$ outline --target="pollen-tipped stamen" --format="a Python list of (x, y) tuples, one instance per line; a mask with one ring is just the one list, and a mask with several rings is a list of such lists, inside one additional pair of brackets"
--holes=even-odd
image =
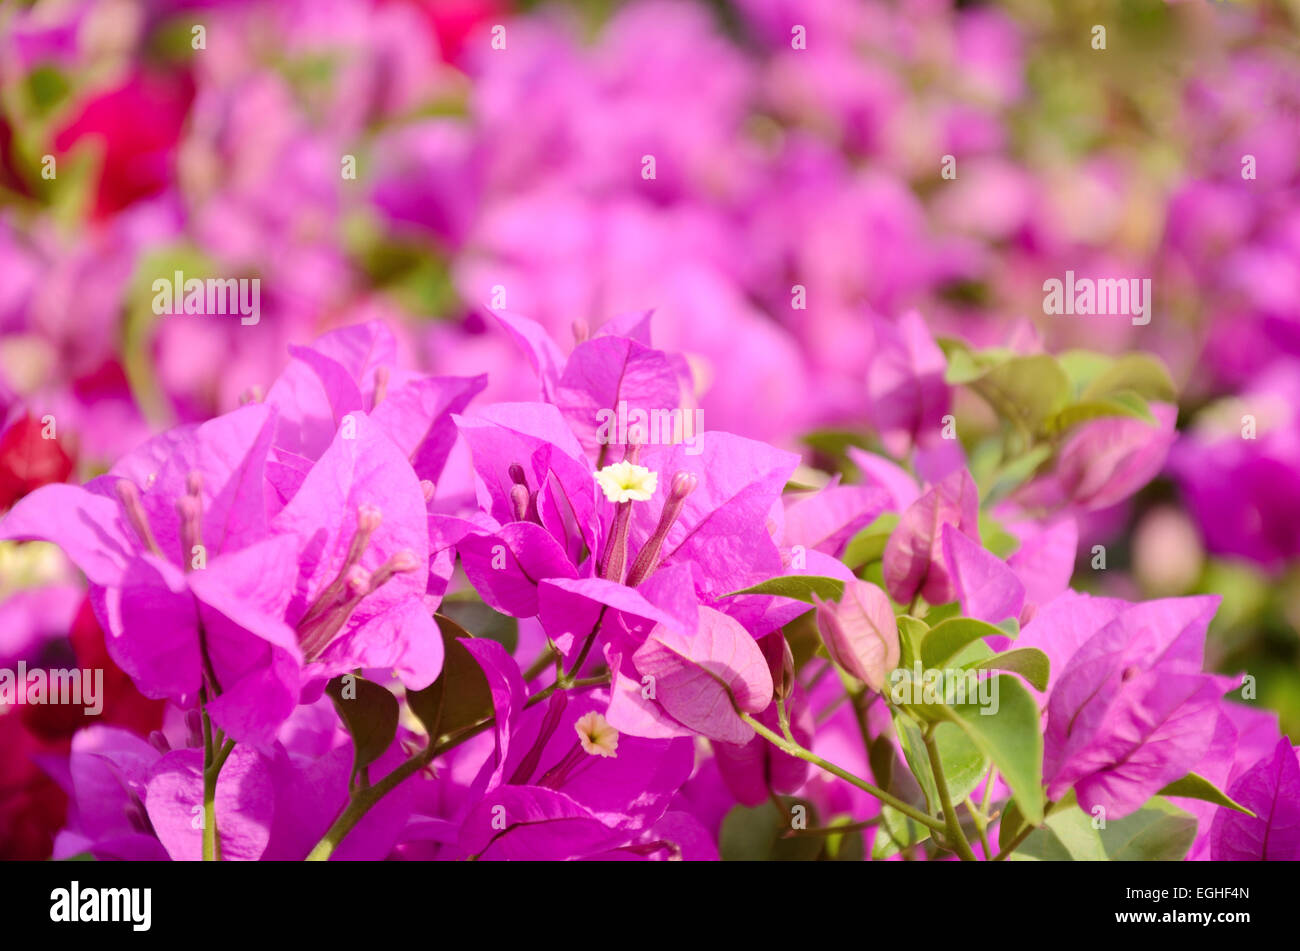
[(134, 484), (125, 479), (120, 479), (114, 486), (115, 492), (124, 509), (128, 521), (142, 544), (154, 554), (161, 557), (162, 553), (153, 534), (137, 488)]
[(382, 522), (382, 512), (378, 507), (370, 504), (360, 504), (357, 510), (357, 526), (343, 564), (333, 581), (326, 587), (308, 609), (303, 618), (299, 623), (299, 629), (310, 623), (335, 604), (341, 594), (346, 583), (349, 569), (357, 565), (369, 542), (371, 536)]
[(694, 473), (679, 471), (673, 477), (668, 497), (665, 503), (656, 529), (643, 545), (633, 564), (627, 580), (628, 586), (635, 587), (647, 578), (659, 564), (664, 540), (679, 516), (686, 497), (698, 487), (698, 478)]
[(331, 601), (312, 618), (305, 618), (299, 624), (297, 630), (300, 646), (308, 663), (317, 659), (350, 617), (354, 609), (369, 592), (373, 581), (372, 574), (359, 565), (351, 565), (343, 574), (343, 582)]
[(180, 521), (181, 553), (181, 562), (188, 572), (192, 566), (197, 550), (202, 548), (202, 475), (197, 471), (191, 471), (187, 477), (187, 494), (177, 501), (176, 506)]

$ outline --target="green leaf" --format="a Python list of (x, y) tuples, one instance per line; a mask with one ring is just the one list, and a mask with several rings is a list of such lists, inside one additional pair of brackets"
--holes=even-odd
[(1001, 637), (1006, 635), (1005, 631), (989, 623), (972, 618), (958, 617), (941, 622), (926, 633), (921, 644), (920, 657), (922, 667), (926, 669), (942, 667), (967, 645), (983, 637), (996, 636)]
[(1020, 542), (1017, 537), (1007, 532), (999, 521), (982, 510), (979, 515), (979, 538), (984, 548), (1001, 558), (1005, 558), (1019, 547)]
[(1010, 671), (1021, 675), (1040, 692), (1046, 690), (1049, 678), (1050, 664), (1048, 656), (1042, 651), (1036, 648), (1015, 648), (967, 665), (968, 669), (993, 669)]
[(1014, 861), (1105, 861), (1107, 857), (1101, 838), (1092, 825), (1092, 818), (1075, 806), (1045, 818), (1044, 825), (1030, 834), (1007, 859)]
[(1120, 356), (1106, 369), (1099, 373), (1084, 389), (1080, 397), (1085, 401), (1113, 395), (1125, 391), (1130, 391), (1150, 400), (1173, 403), (1177, 398), (1177, 391), (1168, 371), (1160, 360), (1148, 354), (1132, 353)]
[(1037, 431), (1047, 419), (1063, 408), (1070, 396), (1069, 378), (1054, 357), (1045, 353), (1026, 356), (1016, 356), (1000, 364), (968, 385), (986, 400), (999, 414), (1029, 432)]
[(898, 617), (898, 624), (900, 644), (900, 667), (910, 671), (920, 659), (920, 647), (928, 631), (927, 625), (922, 621), (908, 615), (902, 615)]
[(1042, 827), (1031, 833), (1009, 858), (1013, 860), (1130, 861), (1175, 861), (1184, 858), (1196, 837), (1197, 819), (1158, 796), (1130, 816), (1105, 822), (1104, 827), (1098, 828), (1102, 815), (1094, 817), (1084, 812), (1076, 805), (1049, 816)]
[(330, 696), (353, 741), (355, 754), (354, 773), (378, 759), (391, 744), (396, 735), (400, 711), (397, 699), (392, 693), (378, 684), (353, 674), (347, 674), (334, 678), (327, 684), (325, 692)]
[(772, 578), (747, 588), (731, 592), (722, 596), (727, 597), (751, 594), (774, 595), (813, 603), (812, 595), (816, 593), (821, 599), (837, 601), (843, 596), (844, 582), (838, 579), (821, 576), (805, 575), (791, 575)]
[[(988, 759), (963, 731), (951, 723), (940, 723), (935, 727), (934, 738), (949, 791), (954, 804), (964, 800), (979, 784), (988, 766)], [(931, 813), (939, 808), (938, 790), (921, 731), (914, 721), (900, 713), (894, 713), (895, 726), (908, 765), (926, 797)]]
[[(1006, 804), (999, 824), (998, 835), (998, 849), (1004, 849), (1026, 828), (1027, 824), (1014, 799)], [(1049, 805), (1046, 812), (1049, 817), (1063, 810), (1073, 808), (1077, 803), (1074, 791), (1070, 789), (1061, 799)]]
[(1154, 798), (1139, 811), (1122, 819), (1109, 821), (1099, 833), (1108, 858), (1112, 861), (1175, 861), (1184, 858), (1196, 838), (1197, 820), (1193, 816), (1161, 798)]
[[(825, 837), (825, 857), (832, 861), (862, 861), (866, 857), (862, 830), (853, 830), (849, 832), (832, 834)], [(828, 823), (828, 827), (846, 826), (853, 824), (854, 820), (850, 815), (841, 815), (834, 818)]]
[(1145, 402), (1121, 394), (1117, 396), (1077, 402), (1065, 407), (1046, 421), (1044, 429), (1048, 434), (1054, 436), (1059, 435), (1080, 424), (1094, 419), (1110, 417), (1126, 417), (1140, 419), (1154, 423), (1155, 419)]
[(471, 635), (497, 641), (512, 655), (518, 643), (518, 620), (495, 611), (476, 597), (453, 597), (443, 598), (439, 611), (465, 629), (475, 633)]
[(899, 520), (898, 512), (886, 512), (855, 534), (847, 544), (841, 559), (847, 567), (856, 572), (864, 565), (881, 559), (889, 538), (896, 527)]
[(1115, 362), (1112, 356), (1088, 350), (1076, 349), (1058, 354), (1058, 360), (1070, 379), (1073, 393), (1080, 394)]
[(927, 753), (921, 728), (912, 718), (900, 712), (895, 712), (893, 718), (895, 727), (906, 762), (926, 799), (927, 811), (934, 812), (938, 807), (939, 799), (932, 771), (929, 766)]
[(457, 639), (472, 636), (448, 617), (435, 613), (444, 645), (444, 660), (441, 674), (430, 686), (420, 691), (407, 691), (407, 705), (424, 726), (431, 742), (471, 726), (492, 715), (494, 710), (490, 688), (486, 677), (475, 659)]
[(1197, 799), (1235, 810), (1251, 817), (1256, 816), (1253, 812), (1234, 801), (1207, 779), (1192, 771), (1182, 778), (1161, 789), (1157, 795)]
[(815, 810), (811, 804), (803, 800), (785, 799), (782, 804), (788, 809), (783, 813), (778, 811), (772, 802), (766, 801), (756, 807), (734, 806), (723, 820), (719, 841), (720, 857), (725, 861), (809, 861), (817, 859), (825, 843), (821, 837), (811, 836), (783, 837), (792, 828), (790, 807), (801, 804), (806, 810), (807, 828), (815, 827), (817, 823)]
[(881, 805), (881, 822), (873, 844), (872, 854), (874, 859), (883, 859), (896, 854), (906, 847), (915, 845), (930, 839), (930, 829), (886, 805)]
[(951, 385), (965, 385), (973, 383), (1015, 356), (1013, 351), (1006, 348), (989, 348), (979, 351), (972, 350), (965, 342), (955, 338), (941, 337), (936, 341), (945, 355), (947, 362), (944, 381)]
[(1034, 826), (1042, 822), (1044, 805), (1042, 786), (1043, 739), (1037, 702), (1013, 675), (1002, 674), (991, 679), (987, 688), (997, 700), (996, 709), (982, 704), (979, 697), (943, 706), (946, 713), (996, 765), (1020, 806), (1021, 812)]
[[(1040, 466), (1050, 458), (1054, 451), (1051, 445), (1037, 445), (1007, 463), (997, 470), (993, 478), (993, 483), (984, 495), (984, 501), (991, 502), (999, 500), (1030, 479)], [(1008, 555), (1019, 544), (1018, 539), (1003, 530), (992, 518), (981, 512), (980, 517), (980, 534), (986, 548), (1000, 556)], [(992, 537), (985, 532), (985, 522), (993, 526), (998, 534)]]

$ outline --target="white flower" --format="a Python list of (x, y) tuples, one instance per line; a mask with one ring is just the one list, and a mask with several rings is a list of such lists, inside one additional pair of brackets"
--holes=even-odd
[(657, 474), (645, 467), (634, 464), (625, 460), (607, 466), (595, 473), (596, 480), (608, 500), (617, 503), (629, 501), (648, 501), (657, 487)]

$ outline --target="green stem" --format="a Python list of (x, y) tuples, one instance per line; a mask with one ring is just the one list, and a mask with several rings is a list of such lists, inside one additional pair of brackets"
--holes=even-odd
[(826, 837), (834, 835), (850, 833), (867, 829), (880, 824), (881, 820), (880, 815), (863, 821), (833, 826), (828, 826), (802, 830), (794, 830), (784, 833), (783, 838), (814, 837)]
[(931, 731), (927, 730), (923, 737), (928, 754), (946, 825), (945, 838), (950, 845), (964, 861), (975, 861), (976, 858), (961, 828), (959, 819), (951, 800), (951, 795), (945, 779), (938, 750)]
[(523, 674), (522, 678), (525, 684), (529, 683), (540, 675), (551, 663), (557, 653), (553, 644), (549, 643), (537, 658)]
[(988, 818), (976, 808), (969, 795), (965, 802), (968, 811), (976, 828), (977, 833), (986, 861), (990, 858), (992, 853), (986, 830), (988, 825)]
[(944, 824), (896, 797), (816, 755), (810, 751), (781, 737), (748, 714), (740, 713), (741, 718), (759, 734), (784, 752), (815, 765), (865, 791), (904, 815), (936, 831), (943, 832), (945, 828)]
[(219, 757), (215, 747), (211, 721), (207, 711), (207, 687), (202, 687), (199, 694), (203, 741), (203, 823), (201, 843), (201, 860), (206, 861), (221, 861), (220, 848), (215, 811), (215, 799), (216, 785), (220, 770), (225, 761), (225, 756)]

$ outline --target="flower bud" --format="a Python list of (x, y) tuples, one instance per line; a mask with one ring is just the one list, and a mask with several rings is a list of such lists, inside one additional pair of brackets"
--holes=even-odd
[(792, 694), (795, 681), (795, 668), (793, 656), (787, 640), (782, 631), (778, 629), (758, 639), (759, 646), (768, 664), (774, 686), (774, 700), (785, 700)]
[(815, 596), (817, 628), (830, 656), (840, 667), (878, 692), (884, 687), (888, 674), (899, 664), (900, 650), (897, 624), (889, 598), (882, 589), (871, 583), (856, 579), (846, 584), (844, 594), (838, 602), (827, 602)]

